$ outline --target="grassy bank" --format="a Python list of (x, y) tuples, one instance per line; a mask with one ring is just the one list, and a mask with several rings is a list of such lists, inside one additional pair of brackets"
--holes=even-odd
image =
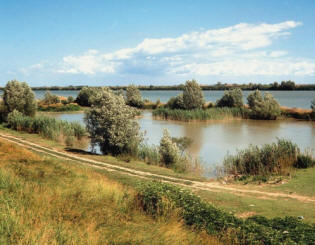
[[(248, 219), (240, 219), (203, 201), (198, 197), (184, 190), (157, 182), (146, 184), (142, 180), (140, 185), (133, 181), (127, 186), (119, 183), (121, 178), (113, 173), (79, 166), (70, 162), (43, 157), (0, 140), (0, 172), (1, 200), (0, 205), (1, 225), (0, 239), (2, 243), (13, 243), (90, 244), (219, 244), (219, 240), (225, 244), (234, 243), (251, 244), (262, 241), (266, 244), (274, 244), (286, 242), (305, 242), (312, 243), (314, 239), (314, 227), (306, 224), (294, 218), (268, 219), (261, 217), (255, 217)], [(123, 182), (128, 183), (127, 179), (132, 177), (125, 176)]]
[(203, 121), (208, 120), (221, 120), (226, 119), (241, 118), (245, 117), (246, 111), (246, 109), (242, 108), (226, 108), (228, 107), (220, 108), (198, 109), (191, 110), (173, 109), (165, 108), (161, 107), (153, 111), (153, 116), (155, 117), (164, 119), (169, 120), (190, 121), (197, 120)]
[(72, 163), (43, 157), (0, 140), (0, 187), (1, 193), (0, 200), (0, 244), (220, 244), (216, 239), (202, 232), (194, 231), (186, 227), (179, 217), (175, 214), (170, 217), (155, 219), (143, 213), (135, 200), (136, 194), (134, 189), (123, 185), (116, 181), (107, 178), (102, 174), (96, 172), (92, 169), (78, 166)]

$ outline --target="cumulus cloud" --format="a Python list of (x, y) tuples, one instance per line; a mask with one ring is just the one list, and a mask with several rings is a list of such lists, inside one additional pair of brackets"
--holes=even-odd
[(274, 75), (289, 75), (306, 76), (315, 75), (315, 62), (310, 60), (291, 57), (286, 50), (273, 50), (272, 45), (275, 40), (290, 35), (292, 29), (303, 23), (292, 21), (287, 21), (282, 23), (272, 24), (253, 24), (243, 23), (225, 28), (206, 30), (198, 32), (187, 33), (175, 38), (165, 38), (145, 39), (135, 47), (122, 49), (109, 53), (101, 53), (95, 50), (90, 50), (81, 55), (72, 55), (64, 57), (57, 71), (60, 73), (83, 74), (93, 75), (98, 74), (118, 74), (122, 75), (137, 74), (157, 75), (161, 76), (174, 75), (204, 76), (219, 75), (223, 76)]

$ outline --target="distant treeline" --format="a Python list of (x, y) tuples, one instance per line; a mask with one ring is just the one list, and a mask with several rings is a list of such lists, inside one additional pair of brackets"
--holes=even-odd
[[(230, 89), (239, 88), (243, 90), (284, 90), (288, 91), (293, 90), (315, 90), (315, 84), (295, 84), (295, 81), (288, 81), (276, 82), (268, 84), (253, 83), (243, 84), (235, 84), (221, 83), (219, 82), (213, 85), (200, 85), (203, 90), (226, 90)], [(179, 85), (160, 86), (158, 85), (142, 85), (136, 86), (141, 90), (183, 90), (184, 84)], [(32, 87), (33, 90), (80, 90), (84, 87), (87, 87), (82, 85), (78, 86), (74, 86), (70, 85), (71, 86), (50, 86), (36, 87)], [(126, 90), (127, 86), (108, 86), (113, 90)], [(1, 91), (4, 88), (0, 88)]]

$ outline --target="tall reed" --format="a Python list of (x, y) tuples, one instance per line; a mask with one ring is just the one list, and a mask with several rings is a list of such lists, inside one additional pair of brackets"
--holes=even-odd
[(153, 111), (153, 116), (158, 117), (165, 119), (184, 121), (201, 120), (199, 121), (206, 120), (219, 120), (233, 118), (241, 118), (245, 117), (246, 113), (247, 112), (245, 108), (229, 108), (225, 107), (221, 108), (197, 109), (191, 110), (175, 109), (163, 108), (161, 107)]
[(25, 116), (17, 111), (13, 111), (13, 112), (9, 114), (7, 122), (9, 127), (15, 130), (20, 131), (26, 131), (24, 132), (39, 134), (45, 138), (57, 141), (62, 141), (69, 146), (73, 146), (75, 139), (80, 140), (87, 134), (85, 128), (76, 122), (68, 122), (45, 116), (39, 116), (33, 117)]
[(263, 145), (262, 147), (250, 145), (247, 149), (240, 150), (234, 155), (227, 155), (223, 163), (226, 173), (236, 175), (254, 175), (269, 176), (273, 174), (284, 174), (289, 172), (290, 168), (292, 168), (296, 162), (300, 151), (299, 147), (295, 144), (288, 140), (282, 139), (278, 139), (276, 143), (268, 144)]

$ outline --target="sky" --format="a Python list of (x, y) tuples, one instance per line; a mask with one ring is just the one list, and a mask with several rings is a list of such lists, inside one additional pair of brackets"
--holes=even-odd
[(124, 85), (128, 84), (155, 85), (167, 85), (183, 83), (187, 80), (196, 79), (200, 84), (229, 83), (267, 83), (291, 79), (297, 83), (315, 83), (315, 0), (280, 0), (274, 1), (235, 0), (231, 1), (191, 0), (156, 1), (150, 0), (104, 0), (100, 1), (76, 0), (33, 1), (27, 0), (0, 0), (0, 86), (4, 86), (7, 81), (14, 79), (28, 82), (31, 86), (106, 85)]

